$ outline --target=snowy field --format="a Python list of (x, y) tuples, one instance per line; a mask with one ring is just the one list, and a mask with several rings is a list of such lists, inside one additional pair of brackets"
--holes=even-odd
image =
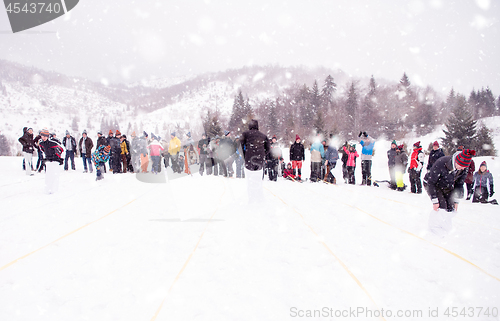
[[(445, 238), (439, 238), (428, 231), (427, 225), (432, 206), (428, 196), (390, 190), (383, 184), (379, 187), (345, 185), (340, 178), (337, 186), (320, 183), (295, 183), (290, 181), (264, 182), (265, 202), (256, 208), (247, 206), (246, 180), (194, 175), (173, 180), (165, 184), (140, 183), (133, 174), (105, 175), (105, 181), (95, 182), (95, 174), (83, 174), (81, 159), (76, 159), (77, 171), (62, 172), (59, 193), (51, 195), (44, 194), (44, 173), (27, 178), (21, 170), (22, 157), (0, 157), (0, 166), (3, 170), (0, 182), (0, 320), (73, 320), (385, 320), (499, 320), (500, 296), (500, 207), (462, 201), (453, 223), (455, 228)], [(373, 178), (388, 179), (384, 144), (378, 145), (373, 167)], [(498, 185), (500, 181), (500, 163), (489, 158), (475, 158), (476, 166), (486, 159)], [(361, 183), (359, 162), (356, 182)], [(339, 165), (336, 177), (341, 177)], [(384, 317), (377, 317), (383, 309)]]

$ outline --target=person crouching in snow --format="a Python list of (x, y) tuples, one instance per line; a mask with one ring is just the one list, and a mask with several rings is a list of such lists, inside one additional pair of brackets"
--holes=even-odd
[[(347, 150), (346, 146), (343, 147), (344, 152), (348, 155), (348, 158), (346, 166), (347, 169), (348, 181), (349, 184), (355, 184), (355, 173), (356, 161), (356, 157), (360, 157), (355, 148), (355, 143), (348, 148)], [(345, 145), (347, 145), (347, 141), (346, 143)]]
[(457, 211), (458, 207), (458, 199), (464, 197), (464, 182), (467, 175), (468, 168), (471, 162), (472, 158), (475, 154), (475, 150), (470, 150), (468, 149), (461, 152), (457, 152), (452, 156), (445, 156), (440, 158), (436, 161), (431, 169), (427, 178), (428, 192), (429, 195), (433, 204), (433, 209), (436, 211), (441, 208), (449, 212)]
[(286, 179), (295, 180), (296, 176), (293, 173), (292, 164), (290, 163), (288, 163), (284, 171), (283, 172), (283, 177)]
[(95, 169), (96, 167), (97, 178), (96, 176), (96, 181), (100, 180), (104, 178), (101, 171), (103, 168), (106, 162), (109, 161), (110, 157), (110, 153), (111, 147), (110, 145), (105, 146), (101, 144), (92, 155), (92, 161), (94, 164)]
[[(487, 165), (485, 161), (483, 161), (480, 166), (478, 171), (474, 173), (473, 178), (474, 185), (473, 189), (474, 193), (472, 201), (474, 203), (480, 202), (483, 203), (488, 203), (488, 196), (492, 197), (494, 193), (493, 177), (491, 173), (487, 169)], [(496, 205), (498, 203), (495, 201)]]

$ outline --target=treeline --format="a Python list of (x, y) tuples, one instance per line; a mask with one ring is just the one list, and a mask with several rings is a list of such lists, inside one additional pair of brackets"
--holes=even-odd
[[(421, 136), (433, 132), (437, 124), (447, 124), (443, 142), (450, 151), (461, 145), (480, 150), (481, 155), (494, 153), (490, 131), (483, 125), (477, 129), (477, 119), (492, 116), (500, 115), (500, 96), (497, 100), (489, 88), (471, 92), (469, 98), (457, 93), (452, 89), (446, 101), (442, 101), (432, 87), (420, 88), (412, 85), (405, 72), (397, 85), (379, 85), (373, 76), (366, 85), (358, 81), (351, 81), (347, 87), (339, 89), (331, 76), (327, 76), (321, 87), (316, 80), (311, 87), (296, 84), (284, 90), (273, 99), (258, 101), (251, 106), (249, 97), (244, 97), (241, 91), (235, 97), (231, 116), (227, 124), (223, 124), (219, 115), (212, 113), (205, 118), (204, 127), (207, 132), (219, 127), (228, 128), (237, 134), (245, 130), (247, 120), (255, 116), (260, 122), (261, 130), (270, 136), (276, 135), (288, 142), (294, 141), (296, 133), (303, 138), (316, 133), (321, 133), (326, 137), (336, 135), (346, 139), (354, 138), (361, 129), (376, 137), (385, 137), (389, 139), (400, 139), (412, 131)], [(462, 127), (470, 131), (465, 135), (460, 131)]]

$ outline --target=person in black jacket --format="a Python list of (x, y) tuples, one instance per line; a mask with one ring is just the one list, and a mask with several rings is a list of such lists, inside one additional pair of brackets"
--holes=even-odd
[(84, 169), (84, 173), (90, 172), (91, 173), (93, 172), (92, 161), (91, 159), (92, 155), (93, 142), (90, 137), (87, 136), (87, 134), (86, 130), (84, 130), (78, 144), (78, 148), (83, 161)]
[(70, 135), (69, 131), (66, 131), (66, 135), (63, 139), (62, 144), (64, 146), (66, 150), (64, 164), (64, 170), (67, 171), (69, 166), (68, 167), (69, 163), (68, 159), (72, 160), (71, 161), (71, 166), (72, 170), (76, 170), (75, 165), (74, 159), (76, 151), (76, 141), (74, 137)]
[(305, 161), (305, 155), (304, 146), (301, 142), (299, 135), (296, 135), (296, 139), (294, 143), (291, 145), (290, 150), (290, 160), (292, 163), (293, 175), (296, 175), (296, 180), (301, 180), (301, 174), (302, 162)]
[(388, 163), (389, 172), (390, 176), (390, 188), (395, 190), (397, 187), (395, 171), (397, 150), (397, 143), (394, 139), (391, 144), (391, 149), (387, 151)]
[(245, 162), (245, 166), (248, 171), (246, 173), (247, 185), (249, 200), (249, 204), (257, 204), (263, 200), (263, 189), (262, 185), (263, 173), (263, 169), (266, 155), (267, 155), (270, 149), (268, 137), (258, 130), (258, 121), (253, 119), (249, 123), (249, 130), (243, 133), (241, 139), (241, 144)]
[[(96, 150), (101, 146), (109, 146), (107, 138), (103, 136), (101, 131), (98, 131), (97, 134), (98, 137), (97, 142)], [(101, 169), (106, 173), (106, 168), (105, 163), (102, 163), (102, 165)]]
[(433, 148), (430, 152), (428, 160), (427, 171), (430, 171), (433, 165), (437, 160), (445, 155), (442, 149), (440, 147), (439, 149), (439, 144), (436, 140), (433, 144)]
[(24, 166), (26, 171), (26, 175), (32, 176), (34, 175), (30, 172), (33, 170), (32, 163), (32, 158), (35, 146), (34, 142), (33, 133), (33, 129), (31, 128), (25, 128), (27, 127), (23, 128), (23, 136), (22, 136), (17, 140), (22, 144), (23, 148), (24, 162)]
[(111, 157), (110, 158), (113, 174), (121, 173), (121, 145), (120, 147), (121, 142), (120, 140), (121, 134), (119, 130), (116, 130), (116, 134), (115, 137), (110, 138), (111, 153)]
[(267, 159), (267, 164), (269, 179), (271, 181), (277, 181), (278, 173), (278, 167), (282, 162), (283, 161), (282, 152), (279, 146), (278, 147), (277, 139), (276, 135), (274, 135), (271, 140), (269, 154), (268, 152)]
[(202, 139), (198, 141), (199, 157), (199, 161), (200, 165), (199, 172), (200, 176), (202, 176), (206, 166), (206, 171), (207, 175), (211, 175), (212, 173), (211, 160), (208, 159), (208, 149), (210, 141), (211, 140), (207, 137), (205, 133), (202, 134)]
[(430, 171), (425, 177), (427, 185), (427, 190), (433, 204), (433, 208), (436, 212), (440, 208), (450, 212), (458, 210), (458, 198), (463, 198), (464, 194), (464, 182), (467, 175), (467, 170), (474, 155), (475, 155), (475, 151), (466, 149), (461, 152), (457, 152), (452, 156), (445, 156), (440, 158), (435, 162)]

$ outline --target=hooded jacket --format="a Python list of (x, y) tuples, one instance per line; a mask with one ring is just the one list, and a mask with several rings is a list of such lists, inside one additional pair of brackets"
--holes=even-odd
[(310, 153), (311, 151), (311, 162), (316, 162), (314, 163), (322, 162), (322, 158), (324, 157), (324, 148), (321, 142), (319, 141), (315, 141), (311, 146)]
[(444, 156), (446, 156), (441, 148), (436, 149), (438, 150), (431, 150), (428, 161), (427, 170), (430, 170), (435, 162), (440, 158)]
[(473, 178), (474, 183), (473, 190), (477, 187), (483, 188), (484, 187), (489, 191), (487, 192), (491, 195), (494, 190), (493, 180), (493, 176), (487, 169), (485, 172), (481, 173), (478, 171), (474, 173)]
[(33, 135), (28, 132), (28, 128), (24, 126), (23, 131), (23, 136), (22, 136), (17, 140), (22, 144), (23, 148), (23, 152), (29, 153), (33, 153), (35, 147)]
[(375, 140), (369, 136), (367, 137), (363, 137), (359, 138), (359, 141), (362, 147), (361, 161), (362, 160), (371, 160), (373, 155)]
[(255, 171), (262, 170), (264, 164), (265, 158), (268, 153), (270, 149), (269, 141), (266, 135), (258, 130), (258, 120), (251, 120), (249, 123), (249, 130), (242, 133), (241, 144), (245, 160), (245, 166), (248, 170)]
[(305, 160), (305, 156), (304, 145), (301, 143), (297, 143), (296, 141), (291, 145), (290, 149), (289, 154), (290, 152), (290, 161), (303, 161)]
[(328, 146), (327, 150), (325, 153), (325, 157), (328, 162), (329, 166), (335, 167), (337, 160), (338, 162), (339, 156), (338, 152), (336, 148), (332, 146)]
[(348, 150), (345, 145), (343, 148), (343, 149), (346, 154), (347, 154), (348, 158), (346, 165), (346, 166), (355, 167), (356, 165), (356, 157), (359, 157), (359, 155), (356, 150), (352, 151)]

